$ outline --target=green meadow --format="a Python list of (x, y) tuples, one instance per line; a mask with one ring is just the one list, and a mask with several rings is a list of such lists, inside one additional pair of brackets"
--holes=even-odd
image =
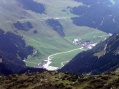
[[(31, 45), (40, 52), (38, 56), (34, 57), (33, 56), (29, 56), (27, 60), (26, 61), (27, 65), (30, 66), (35, 66), (39, 63), (48, 58), (48, 56), (49, 56), (56, 53), (66, 52), (72, 50), (73, 50), (75, 51), (67, 52), (69, 53), (64, 53), (52, 56), (51, 60), (52, 59), (51, 67), (52, 66), (59, 67), (63, 66), (61, 64), (63, 61), (65, 65), (67, 62), (65, 61), (70, 61), (74, 56), (80, 52), (84, 51), (86, 49), (82, 50), (77, 48), (81, 48), (81, 46), (73, 44), (73, 40), (76, 38), (80, 39), (85, 38), (85, 40), (89, 40), (94, 42), (95, 43), (99, 42), (103, 40), (105, 40), (103, 39), (109, 36), (105, 33), (97, 30), (93, 30), (95, 31), (85, 34), (84, 34), (77, 36), (67, 36), (63, 38), (62, 37), (52, 38), (47, 38), (49, 37), (43, 38), (38, 38), (30, 39), (30, 37), (27, 41), (27, 44), (30, 45)], [(104, 38), (94, 39), (94, 36), (104, 36)], [(75, 49), (79, 49), (78, 50), (74, 50)]]
[[(105, 40), (102, 38), (98, 39), (94, 39), (94, 36), (104, 36), (104, 38), (106, 38), (108, 35), (106, 33), (102, 32), (97, 29), (95, 29), (83, 26), (77, 26), (74, 24), (73, 23), (71, 19), (73, 17), (77, 17), (77, 15), (75, 15), (70, 12), (71, 8), (81, 5), (84, 5), (81, 3), (79, 3), (73, 0), (33, 0), (35, 1), (44, 4), (46, 8), (45, 13), (45, 14), (34, 13), (33, 11), (23, 9), (21, 6), (20, 8), (16, 0), (12, 0), (12, 2), (6, 3), (8, 7), (3, 8), (3, 5), (0, 4), (0, 8), (1, 12), (5, 12), (0, 15), (1, 20), (0, 21), (0, 28), (4, 29), (5, 32), (9, 31), (19, 35), (22, 36), (25, 41), (27, 45), (33, 46), (34, 50), (34, 51), (33, 55), (29, 55), (25, 62), (26, 62), (27, 66), (38, 66), (36, 65), (49, 57), (47, 56), (49, 56), (56, 53), (65, 52), (75, 49), (80, 48), (80, 46), (73, 44), (73, 40), (77, 38), (80, 39), (90, 40), (94, 42), (98, 42), (102, 40)], [(52, 63), (51, 65), (54, 66), (61, 67), (61, 63), (64, 62), (69, 61), (77, 54), (84, 50), (77, 50), (71, 52), (53, 56)], [(52, 27), (47, 25), (46, 20), (49, 19), (53, 19), (51, 18), (58, 20), (61, 25), (62, 25), (64, 33), (65, 33), (65, 37), (60, 37), (60, 36)], [(13, 23), (17, 23), (15, 22), (20, 21), (21, 23), (25, 22), (29, 22), (32, 23), (33, 27), (33, 28), (28, 31), (19, 30), (14, 27)], [(34, 30), (36, 30), (39, 32), (36, 34), (34, 34)], [(9, 5), (12, 5), (11, 9), (9, 9)]]

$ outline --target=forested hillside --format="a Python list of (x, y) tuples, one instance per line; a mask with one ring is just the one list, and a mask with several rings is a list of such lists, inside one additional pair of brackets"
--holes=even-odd
[(61, 69), (61, 71), (66, 72), (78, 74), (98, 74), (109, 71), (115, 69), (119, 67), (119, 34), (114, 34), (114, 35), (105, 40), (106, 41), (101, 42), (98, 44), (92, 49), (78, 54), (67, 64)]

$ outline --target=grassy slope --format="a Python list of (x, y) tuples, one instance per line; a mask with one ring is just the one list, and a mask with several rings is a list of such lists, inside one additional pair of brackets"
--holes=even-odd
[[(93, 39), (93, 35), (94, 37), (96, 33), (98, 36), (102, 35), (106, 35), (106, 34), (99, 31), (96, 31), (92, 33), (91, 32), (82, 36), (68, 36), (64, 38), (56, 37), (58, 38), (38, 38), (27, 40), (29, 45), (33, 45), (36, 49), (40, 51), (43, 56), (39, 56), (39, 58), (35, 58), (29, 57), (28, 61), (27, 59), (27, 64), (30, 66), (34, 66), (43, 60), (46, 59), (47, 59), (48, 56), (56, 53), (64, 52), (75, 49), (80, 47), (80, 46), (73, 44), (72, 43), (73, 39), (77, 38), (81, 38), (85, 37), (85, 39), (90, 40), (94, 41), (92, 42), (97, 42), (101, 40), (102, 40), (104, 39), (99, 39), (97, 40)], [(71, 59), (77, 54), (83, 50), (76, 50), (78, 51), (74, 51), (70, 53), (62, 54), (54, 56), (52, 57), (54, 57), (52, 62), (54, 62), (50, 65), (56, 66), (56, 64), (59, 68), (61, 66), (61, 62), (63, 62), (67, 61)], [(34, 62), (32, 63), (29, 62)], [(35, 62), (35, 65), (34, 64)]]
[[(82, 4), (83, 3), (79, 3), (72, 0), (34, 0), (41, 3), (42, 3), (46, 5), (46, 11), (47, 15), (45, 14), (41, 14), (35, 13), (31, 11), (27, 10), (24, 10), (18, 6), (20, 5), (15, 1), (17, 0), (10, 0), (12, 1), (8, 3), (7, 0), (3, 0), (0, 0), (2, 3), (1, 5), (0, 3), (0, 19), (1, 17), (0, 24), (0, 28), (4, 29), (6, 31), (10, 31), (15, 32), (13, 31), (17, 29), (12, 25), (17, 21), (24, 22), (30, 21), (33, 24), (34, 28), (27, 32), (23, 31), (17, 31), (19, 35), (23, 36), (26, 41), (27, 45), (30, 45), (34, 47), (35, 48), (34, 53), (37, 49), (40, 53), (41, 54), (36, 57), (29, 56), (27, 62), (26, 62), (28, 66), (34, 66), (45, 59), (50, 55), (59, 52), (68, 51), (73, 49), (78, 48), (78, 46), (72, 44), (73, 39), (76, 38), (84, 37), (90, 38), (92, 34), (98, 35), (98, 34), (102, 35), (106, 33), (104, 33), (99, 31), (98, 30), (86, 27), (81, 27), (75, 26), (72, 22), (71, 17), (76, 17), (76, 15), (74, 15), (71, 13), (70, 12), (68, 6), (73, 7), (77, 6)], [(60, 18), (63, 17), (63, 19), (58, 19), (64, 28), (64, 31), (66, 35), (66, 37), (62, 39), (53, 29), (46, 24), (45, 19), (52, 18)], [(63, 53), (64, 59), (68, 57), (68, 56), (72, 54), (72, 56), (68, 59), (70, 59), (78, 53), (78, 51), (76, 51), (76, 52), (64, 55)], [(34, 34), (33, 32), (36, 28), (38, 30), (38, 34)], [(66, 10), (66, 12), (65, 12), (61, 10)], [(60, 57), (59, 56), (57, 60), (59, 60)], [(65, 60), (61, 59), (63, 60), (61, 61), (67, 61)], [(3, 1), (4, 1), (4, 5), (3, 2)]]
[[(53, 56), (51, 65), (57, 67), (59, 67), (60, 68), (68, 62), (70, 61), (68, 60), (70, 60), (77, 54), (83, 50), (78, 49), (78, 50), (73, 51), (68, 53), (64, 53), (57, 55)], [(63, 64), (62, 65), (62, 63), (63, 63)]]
[[(94, 43), (99, 42), (102, 40), (104, 40), (105, 37), (109, 36), (108, 35), (104, 33), (96, 31), (94, 31), (87, 34), (84, 34), (79, 36), (75, 36), (67, 37), (65, 38), (70, 42), (72, 42), (74, 38), (80, 38), (78, 39), (84, 38), (88, 40), (90, 40), (94, 42)], [(82, 49), (80, 49), (78, 50), (67, 53), (64, 53), (53, 56), (52, 60), (53, 60), (51, 65), (58, 67), (61, 67), (61, 63), (63, 62), (68, 63), (65, 61), (67, 61), (71, 60), (74, 56), (78, 54), (78, 53), (83, 51), (87, 49), (80, 50)], [(96, 39), (94, 39), (95, 34), (97, 36), (98, 36), (102, 35), (104, 38)], [(77, 47), (80, 48), (80, 46)], [(75, 46), (77, 45), (72, 45)], [(68, 49), (68, 51), (69, 51), (69, 50)]]

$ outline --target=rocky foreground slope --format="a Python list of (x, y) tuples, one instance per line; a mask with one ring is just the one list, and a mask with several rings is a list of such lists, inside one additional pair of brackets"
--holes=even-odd
[(19, 75), (15, 75), (14, 73), (14, 75), (6, 76), (0, 76), (0, 89), (48, 89), (46, 88), (51, 89), (118, 89), (119, 87), (119, 74), (118, 72), (114, 73), (115, 72), (109, 73), (108, 73), (100, 75), (93, 76), (83, 75), (78, 76), (76, 75), (65, 73), (51, 72), (45, 71), (47, 72), (39, 73), (27, 73)]

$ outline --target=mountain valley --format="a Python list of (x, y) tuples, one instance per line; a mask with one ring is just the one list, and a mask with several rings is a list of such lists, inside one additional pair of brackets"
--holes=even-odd
[[(0, 41), (1, 46), (0, 47), (1, 65), (0, 70), (4, 72), (3, 67), (8, 70), (8, 74), (17, 73), (21, 73), (21, 71), (26, 70), (32, 67), (37, 69), (38, 68), (42, 68), (38, 70), (39, 72), (43, 68), (49, 70), (56, 70), (61, 69), (61, 71), (74, 73), (77, 74), (83, 74), (81, 73), (88, 74), (86, 73), (93, 74), (99, 74), (111, 69), (112, 68), (118, 66), (118, 51), (118, 36), (112, 35), (118, 33), (119, 25), (119, 12), (118, 14), (119, 2), (116, 0), (103, 0), (105, 1), (97, 0), (98, 1), (93, 0), (89, 1), (85, 0), (63, 0), (59, 1), (53, 0), (12, 0), (9, 2), (6, 0), (0, 0)], [(112, 59), (108, 60), (108, 56), (109, 58), (113, 58), (115, 59), (114, 63)], [(104, 64), (108, 62), (108, 65)], [(103, 66), (100, 69), (99, 66)], [(80, 68), (78, 67), (80, 63)]]
[(50, 89), (119, 89), (119, 10), (118, 12), (119, 6), (119, 0), (9, 0), (11, 1), (5, 0), (0, 0), (0, 89), (45, 89), (49, 88)]
[[(82, 6), (82, 3), (80, 2), (75, 1), (71, 0), (59, 1), (49, 0), (51, 1), (43, 0), (11, 0), (11, 3), (6, 0), (0, 0), (0, 19), (1, 17), (0, 23), (0, 27), (3, 31), (12, 33), (20, 36), (24, 38), (25, 43), (27, 46), (31, 46), (33, 48), (32, 52), (33, 53), (26, 56), (28, 57), (23, 58), (23, 59), (27, 66), (34, 67), (38, 67), (38, 64), (41, 63), (48, 58), (48, 56), (52, 55), (56, 53), (65, 52), (76, 49), (80, 48), (80, 46), (73, 44), (73, 40), (77, 38), (80, 39), (90, 40), (96, 42), (94, 43), (99, 42), (103, 40), (109, 36), (107, 33), (100, 31), (100, 29), (90, 27), (83, 25), (85, 26), (78, 26), (74, 24), (73, 25), (72, 18), (80, 17), (72, 11), (75, 7)], [(71, 54), (61, 54), (65, 57), (62, 57), (62, 61), (60, 61), (56, 63), (52, 61), (51, 66), (55, 66), (56, 67), (61, 68), (61, 63), (66, 61), (70, 61), (74, 56), (82, 50), (78, 50), (80, 51), (76, 51), (69, 53)], [(105, 35), (105, 38), (100, 38), (96, 40), (94, 38), (93, 40), (94, 36), (102, 36)], [(56, 61), (60, 60), (60, 55), (55, 56), (54, 57)]]

